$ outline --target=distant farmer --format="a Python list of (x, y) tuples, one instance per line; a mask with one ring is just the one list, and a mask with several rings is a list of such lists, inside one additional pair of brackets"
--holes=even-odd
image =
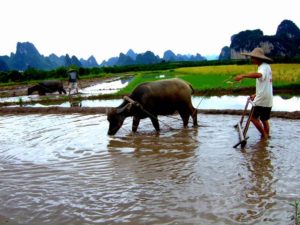
[(67, 71), (69, 79), (68, 82), (68, 92), (70, 96), (71, 90), (75, 89), (77, 94), (78, 92), (78, 81), (79, 77), (78, 76), (78, 72), (74, 69), (70, 69)]
[(258, 65), (258, 69), (257, 72), (250, 73), (237, 75), (235, 78), (236, 81), (239, 81), (245, 78), (251, 78), (256, 79), (256, 93), (250, 96), (251, 100), (255, 103), (253, 114), (251, 121), (259, 131), (263, 139), (268, 138), (270, 133), (270, 127), (269, 122), (271, 109), (273, 104), (273, 95), (272, 76), (272, 72), (269, 62), (274, 61), (266, 56), (265, 55), (263, 49), (259, 48), (255, 48), (252, 52), (248, 53), (240, 53), (243, 55), (250, 56), (252, 63)]

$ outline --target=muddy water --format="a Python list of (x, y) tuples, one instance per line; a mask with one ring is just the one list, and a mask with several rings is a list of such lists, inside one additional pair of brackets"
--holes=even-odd
[(250, 137), (244, 150), (231, 148), (239, 139), (233, 127), (240, 117), (225, 115), (200, 115), (199, 120), (201, 127), (195, 128), (181, 129), (181, 122), (175, 118), (161, 117), (162, 132), (156, 136), (149, 120), (142, 120), (137, 134), (130, 134), (131, 119), (127, 119), (123, 127), (116, 136), (110, 137), (106, 135), (108, 124), (104, 115), (48, 115), (0, 116), (0, 218), (7, 218), (12, 224), (178, 224), (292, 224), (293, 208), (288, 204), (295, 200), (299, 200), (300, 183), (299, 120), (285, 120), (273, 118), (271, 122), (271, 140), (261, 141), (256, 130), (251, 126), (248, 133)]
[[(201, 109), (222, 109), (220, 110), (229, 109), (243, 110), (247, 101), (248, 96), (225, 96), (217, 97), (219, 96), (202, 97), (204, 96), (192, 96), (192, 102), (195, 107)], [(283, 111), (287, 112), (300, 111), (300, 98), (295, 96), (288, 99), (284, 99), (280, 96), (274, 96), (272, 111)], [(96, 100), (84, 100), (76, 102), (81, 105), (79, 106), (86, 107), (116, 107), (120, 105), (123, 101), (120, 97), (120, 99)], [(24, 103), (23, 105), (27, 107), (49, 107), (53, 106), (62, 107), (68, 107), (72, 106), (70, 101), (58, 104), (45, 105), (38, 103)]]

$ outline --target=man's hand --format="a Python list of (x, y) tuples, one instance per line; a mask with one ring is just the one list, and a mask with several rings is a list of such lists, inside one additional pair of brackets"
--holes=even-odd
[(238, 75), (233, 79), (236, 81), (240, 81), (244, 78), (242, 74)]
[(257, 94), (254, 94), (250, 96), (251, 101), (253, 101), (255, 99), (256, 95)]

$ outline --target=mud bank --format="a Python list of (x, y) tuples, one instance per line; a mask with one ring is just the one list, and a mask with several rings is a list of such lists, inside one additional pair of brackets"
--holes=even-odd
[(72, 114), (76, 113), (81, 114), (100, 114), (107, 113), (107, 111), (111, 108), (109, 107), (72, 107), (68, 108), (64, 107), (11, 107), (3, 108), (5, 107), (1, 108), (0, 109), (0, 115), (7, 114)]
[[(74, 113), (83, 114), (105, 114), (112, 108), (110, 107), (72, 107), (68, 108), (64, 107), (3, 107), (1, 108), (0, 109), (0, 115), (11, 114), (76, 114)], [(227, 110), (229, 109), (223, 110), (202, 109), (198, 109), (198, 113), (207, 114), (214, 114), (237, 115), (242, 115), (243, 110)], [(300, 111), (289, 112), (277, 111), (273, 111), (275, 112), (271, 112), (271, 117), (274, 117), (288, 119), (300, 119)]]

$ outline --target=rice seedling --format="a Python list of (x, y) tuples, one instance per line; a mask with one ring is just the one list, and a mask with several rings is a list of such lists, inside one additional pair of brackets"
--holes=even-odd
[(300, 225), (300, 217), (299, 206), (300, 202), (298, 201), (294, 201), (291, 203), (289, 204), (294, 207), (294, 214), (292, 218), (294, 219), (295, 223), (295, 225)]
[(19, 106), (22, 107), (23, 105), (23, 99), (20, 97), (18, 100)]

